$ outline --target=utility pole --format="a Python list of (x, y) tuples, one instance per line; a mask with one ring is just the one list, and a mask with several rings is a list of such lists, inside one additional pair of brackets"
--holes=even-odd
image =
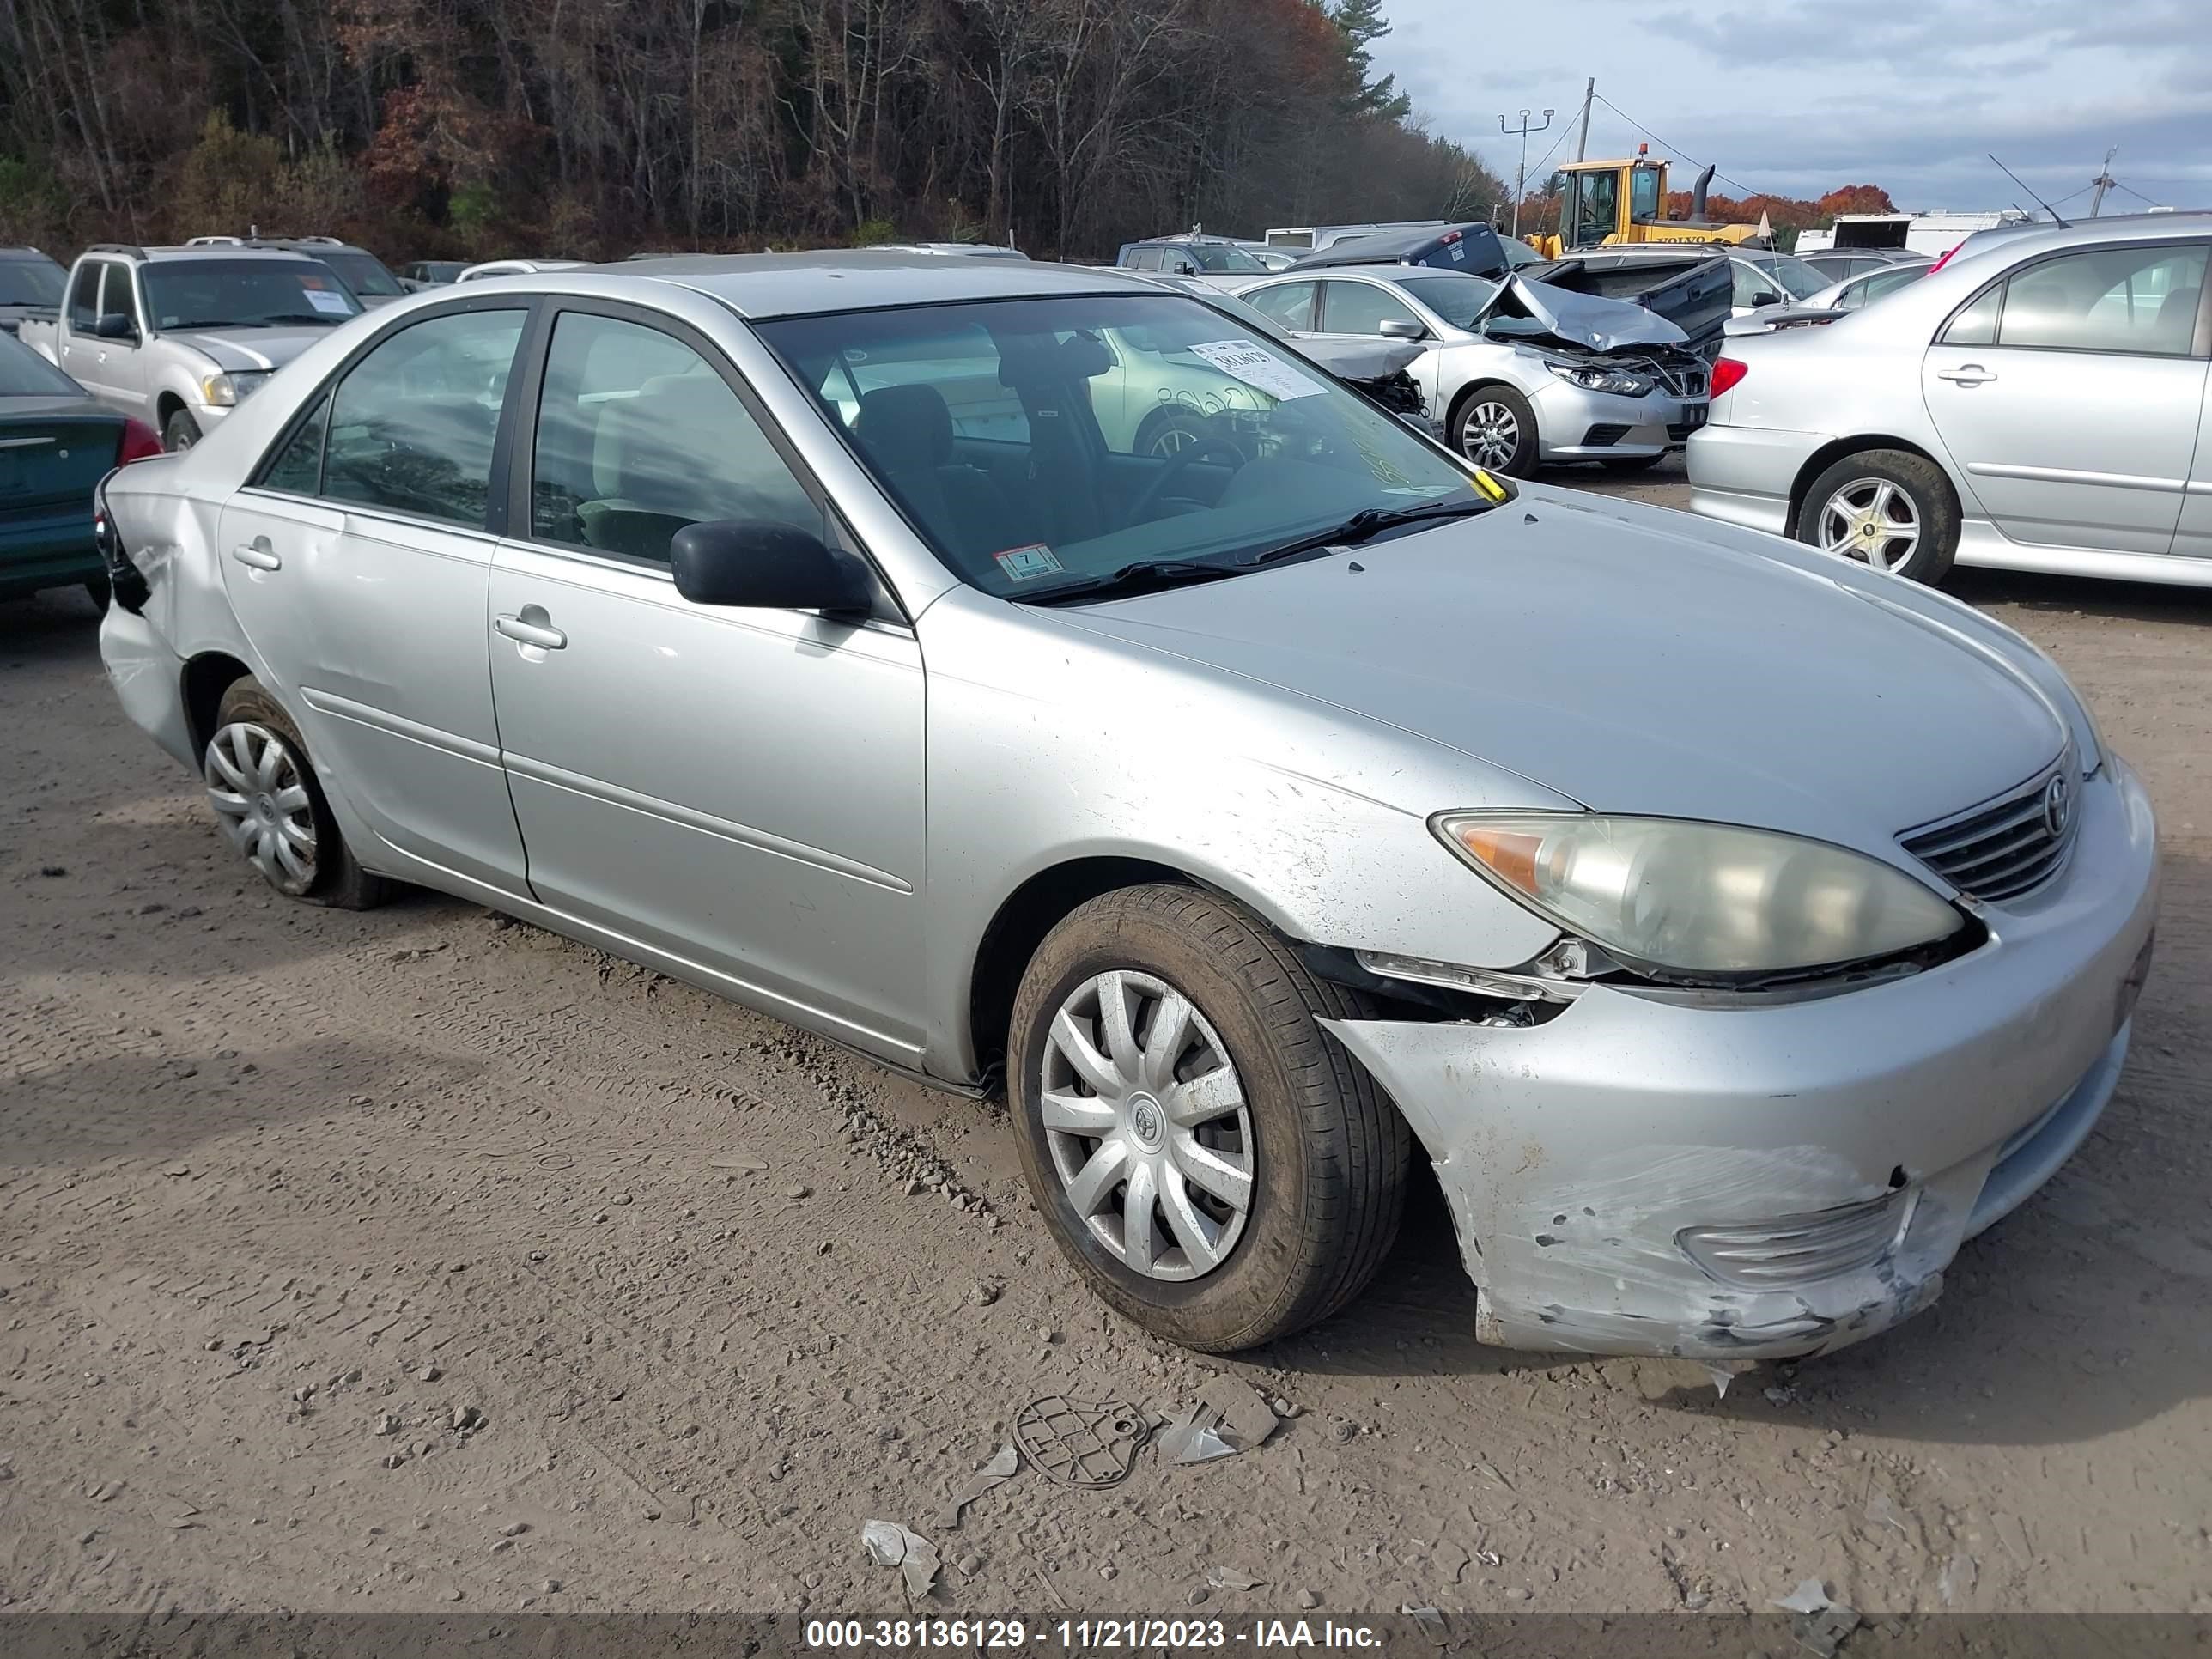
[(2117, 152), (2117, 146), (2108, 148), (2099, 174), (2092, 182), (2095, 188), (2092, 204), (2091, 218), (2098, 217), (2102, 199), (2108, 190), (2118, 182), (2110, 176), (2109, 168), (2111, 161)]
[(1511, 235), (1517, 240), (1519, 215), (1525, 188), (1527, 137), (1533, 131), (1540, 131), (1547, 129), (1554, 112), (1547, 107), (1542, 112), (1543, 120), (1540, 125), (1531, 125), (1529, 118), (1531, 111), (1523, 108), (1517, 112), (1520, 125), (1516, 127), (1509, 127), (1504, 116), (1499, 117), (1502, 135), (1512, 136), (1517, 133), (1521, 139), (1520, 161), (1516, 173), (1516, 181), (1513, 210)]
[(1581, 162), (1586, 159), (1587, 140), (1590, 115), (1595, 95), (1595, 76), (1587, 79), (1584, 102), (1582, 108), (1575, 161)]

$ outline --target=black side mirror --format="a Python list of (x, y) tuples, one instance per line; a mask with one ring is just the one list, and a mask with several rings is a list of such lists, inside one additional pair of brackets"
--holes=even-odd
[(137, 325), (126, 313), (114, 313), (102, 314), (97, 319), (93, 331), (95, 337), (105, 340), (136, 340), (139, 335)]
[(1771, 306), (1779, 303), (1781, 299), (1779, 295), (1771, 292), (1763, 292), (1752, 295), (1750, 301), (1751, 306), (1755, 308)]
[(875, 589), (872, 574), (859, 559), (829, 548), (812, 532), (786, 524), (719, 520), (690, 525), (675, 532), (670, 544), (672, 569), (678, 593), (696, 604), (742, 607), (816, 610), (832, 614), (866, 614), (872, 606)]

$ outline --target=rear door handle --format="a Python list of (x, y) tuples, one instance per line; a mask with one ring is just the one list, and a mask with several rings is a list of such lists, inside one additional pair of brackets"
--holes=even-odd
[(495, 621), (496, 632), (520, 643), (549, 650), (564, 649), (568, 642), (566, 633), (556, 629), (525, 620), (520, 616), (509, 613), (499, 615)]
[(1997, 379), (1997, 375), (1977, 363), (1962, 364), (1954, 370), (1937, 372), (1937, 377), (1961, 386), (1973, 386), (1991, 382)]
[(274, 571), (282, 568), (283, 557), (271, 548), (266, 538), (256, 538), (253, 541), (234, 547), (232, 556), (238, 562), (253, 568), (267, 571)]

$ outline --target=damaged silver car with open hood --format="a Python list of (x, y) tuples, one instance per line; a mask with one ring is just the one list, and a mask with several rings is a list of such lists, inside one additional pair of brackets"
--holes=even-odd
[[(1041, 1218), (1083, 1282), (1147, 1331), (1206, 1351), (1251, 1347), (1322, 1320), (1357, 1296), (1389, 1256), (1419, 1159), (1448, 1200), (1484, 1340), (1533, 1348), (1750, 1358), (1834, 1349), (1925, 1307), (1962, 1242), (2025, 1200), (2086, 1139), (2115, 1090), (2148, 963), (2158, 890), (2151, 805), (2062, 674), (2027, 640), (1943, 595), (1778, 538), (1632, 503), (1502, 482), (1224, 310), (1111, 271), (1024, 262), (858, 253), (672, 259), (459, 284), (404, 300), (332, 330), (193, 449), (111, 474), (97, 522), (114, 590), (101, 650), (123, 711), (197, 777), (239, 878), (303, 902), (367, 908), (399, 882), (460, 896), (702, 986), (956, 1091), (996, 1089)], [(1163, 449), (1135, 441), (1134, 404), (1158, 401), (1115, 343), (1253, 388), (1234, 429)]]
[(1540, 464), (1594, 461), (1620, 471), (1646, 469), (1683, 445), (1707, 416), (1709, 368), (1674, 324), (1634, 303), (1570, 292), (1499, 267), (1486, 274), (1435, 263), (1351, 263), (1346, 260), (1310, 269), (1310, 260), (1239, 289), (1238, 295), (1285, 330), (1323, 339), (1383, 337), (1418, 344), (1422, 351), (1408, 369), (1446, 440), (1468, 458), (1498, 474), (1526, 477)]

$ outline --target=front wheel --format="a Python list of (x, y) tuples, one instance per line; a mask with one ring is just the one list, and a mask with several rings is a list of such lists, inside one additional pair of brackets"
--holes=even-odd
[(1026, 1179), (1057, 1243), (1095, 1292), (1149, 1331), (1194, 1350), (1231, 1352), (1294, 1333), (1336, 1310), (1366, 1285), (1395, 1237), (1402, 1208), (1410, 1141), (1401, 1118), (1360, 1069), (1322, 1030), (1320, 1020), (1356, 1012), (1346, 994), (1317, 981), (1264, 925), (1228, 902), (1190, 888), (1159, 884), (1112, 892), (1077, 908), (1041, 945), (1019, 988), (1010, 1031), (1009, 1092)]
[(1510, 387), (1493, 384), (1478, 388), (1464, 399), (1455, 427), (1454, 441), (1462, 454), (1492, 474), (1527, 478), (1534, 471), (1539, 455), (1539, 432), (1535, 413), (1525, 398)]
[(381, 902), (387, 892), (385, 879), (363, 869), (355, 859), (330, 811), (299, 731), (283, 707), (250, 676), (233, 683), (220, 701), (215, 730), (203, 754), (203, 774), (207, 797), (223, 838), (273, 889), (287, 896), (338, 908), (365, 909)]
[(161, 434), (164, 452), (180, 453), (195, 446), (202, 435), (199, 425), (189, 410), (180, 408), (173, 410), (164, 423)]
[(1795, 526), (1796, 538), (1877, 569), (1929, 585), (1939, 584), (1950, 571), (1960, 537), (1960, 516), (1957, 501), (1942, 471), (1924, 457), (1904, 451), (1870, 450), (1843, 459), (1823, 472), (1807, 492)]

